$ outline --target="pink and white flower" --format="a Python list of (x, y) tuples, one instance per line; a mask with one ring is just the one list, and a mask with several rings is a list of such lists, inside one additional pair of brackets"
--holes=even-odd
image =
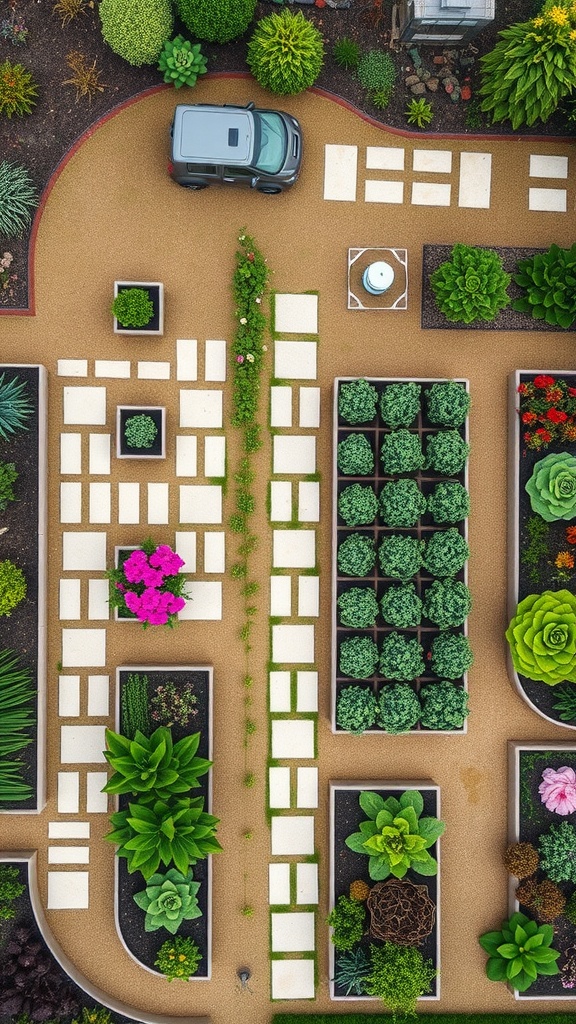
[(541, 798), (547, 809), (560, 815), (567, 815), (576, 811), (576, 774), (572, 768), (565, 766), (558, 769), (546, 768), (542, 774), (542, 782), (539, 787)]

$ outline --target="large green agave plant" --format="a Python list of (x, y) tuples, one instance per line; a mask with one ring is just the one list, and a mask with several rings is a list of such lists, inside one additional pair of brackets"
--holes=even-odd
[(359, 831), (345, 838), (346, 845), (355, 852), (369, 856), (369, 876), (378, 882), (392, 875), (397, 878), (403, 878), (410, 868), (418, 874), (430, 876), (437, 874), (438, 864), (428, 851), (445, 830), (445, 823), (434, 817), (421, 817), (424, 805), (422, 794), (416, 790), (407, 790), (397, 799), (391, 796), (385, 800), (374, 792), (361, 792), (358, 803), (369, 818), (359, 824)]
[(172, 794), (183, 794), (200, 785), (197, 778), (209, 771), (212, 761), (195, 756), (200, 742), (200, 733), (191, 734), (173, 744), (171, 729), (159, 726), (148, 738), (138, 730), (132, 740), (107, 728), (106, 733), (107, 750), (103, 754), (114, 770), (114, 774), (104, 788), (104, 792), (115, 794), (140, 793), (152, 793), (160, 799), (166, 799)]
[(134, 902), (146, 913), (144, 927), (146, 932), (154, 932), (162, 927), (175, 935), (183, 921), (197, 918), (203, 915), (196, 896), (201, 884), (193, 880), (192, 870), (185, 874), (172, 867), (165, 874), (155, 873), (148, 880), (146, 889), (134, 895)]
[(484, 933), (479, 939), (480, 946), (490, 955), (486, 965), (486, 973), (489, 980), (509, 982), (514, 989), (524, 992), (534, 983), (539, 975), (559, 975), (559, 968), (557, 962), (561, 952), (550, 948), (554, 935), (554, 928), (549, 924), (540, 924), (519, 912), (512, 915), (508, 921), (503, 922), (501, 930)]

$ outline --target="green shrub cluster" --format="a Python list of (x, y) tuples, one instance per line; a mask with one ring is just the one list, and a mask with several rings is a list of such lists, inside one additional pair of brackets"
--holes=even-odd
[(425, 569), (433, 576), (442, 578), (454, 576), (460, 571), (469, 557), (469, 548), (465, 539), (458, 531), (456, 527), (451, 527), (446, 530), (434, 532), (426, 544), (422, 559)]
[(258, 23), (247, 48), (247, 63), (255, 79), (262, 87), (280, 95), (291, 95), (299, 93), (311, 86), (317, 78), (324, 62), (324, 45), (321, 33), (299, 10), (295, 14), (287, 8), (261, 19)]
[(350, 950), (359, 943), (363, 935), (366, 916), (366, 908), (362, 902), (352, 899), (345, 895), (340, 895), (327, 920), (328, 925), (333, 929), (331, 937), (332, 942), (337, 950), (346, 951)]
[(154, 311), (154, 307), (148, 292), (142, 288), (128, 288), (119, 292), (113, 302), (111, 312), (121, 326), (127, 328), (131, 327), (139, 329), (145, 326), (151, 321)]
[(379, 501), (380, 516), (385, 525), (392, 528), (412, 528), (427, 509), (427, 501), (414, 480), (410, 479), (400, 479), (393, 481), (388, 481), (380, 492)]
[(13, 902), (26, 892), (26, 886), (20, 882), (20, 874), (18, 868), (8, 864), (0, 864), (0, 921), (14, 920), (16, 911)]
[(372, 487), (356, 483), (348, 486), (341, 492), (338, 498), (338, 513), (341, 519), (350, 527), (368, 525), (374, 522), (378, 513), (378, 499)]
[(463, 384), (450, 380), (435, 383), (425, 391), (426, 409), (429, 421), (436, 425), (457, 428), (463, 425), (469, 412), (470, 404), (470, 396)]
[(14, 463), (7, 463), (0, 461), (0, 511), (4, 511), (10, 502), (16, 500), (16, 497), (12, 486), (18, 478), (18, 473)]
[(472, 665), (473, 657), (467, 637), (461, 634), (443, 632), (432, 640), (430, 666), (433, 672), (442, 679), (452, 680), (461, 677)]
[(512, 301), (506, 291), (512, 277), (503, 270), (501, 257), (494, 251), (458, 243), (453, 247), (450, 260), (445, 262), (432, 273), (430, 281), (437, 307), (450, 322), (471, 323), (480, 320), (489, 322), (494, 320), (499, 312)]
[(341, 419), (348, 424), (353, 425), (372, 422), (375, 418), (378, 395), (375, 387), (367, 382), (363, 377), (340, 384), (338, 399), (338, 412)]
[(379, 665), (380, 672), (385, 679), (407, 682), (411, 681), (422, 675), (425, 670), (422, 645), (414, 638), (410, 639), (403, 635), (393, 631), (385, 637), (382, 643)]
[[(264, 256), (257, 247), (253, 238), (242, 232), (238, 239), (240, 248), (236, 251), (236, 263), (233, 281), (233, 291), (237, 324), (232, 353), (234, 374), (233, 389), (233, 410), (232, 421), (235, 426), (254, 427), (260, 392), (260, 376), (262, 368), (264, 332), (266, 328), (266, 318), (262, 310), (262, 301), (269, 278), (269, 271)], [(258, 450), (260, 443), (257, 429), (253, 444), (249, 434), (245, 432), (245, 452)]]
[(422, 602), (413, 583), (406, 583), (400, 585), (390, 586), (383, 595), (380, 602), (381, 614), (386, 623), (396, 627), (404, 629), (420, 625), (422, 614)]
[(27, 169), (22, 166), (2, 159), (0, 163), (0, 236), (9, 239), (19, 238), (30, 224), (32, 219), (32, 211), (38, 206), (38, 196)]
[(440, 681), (422, 686), (420, 691), (421, 711), (420, 724), (427, 729), (444, 731), (462, 728), (465, 720), (469, 713), (468, 702), (468, 693), (462, 688), (447, 680)]
[(411, 687), (406, 683), (393, 683), (384, 686), (380, 692), (378, 703), (378, 724), (390, 734), (399, 734), (408, 731), (416, 725), (420, 717), (421, 707), (417, 696)]
[(376, 557), (373, 539), (357, 533), (349, 536), (339, 545), (337, 555), (338, 570), (340, 574), (358, 577), (364, 577), (371, 573), (375, 565)]
[(364, 475), (372, 473), (374, 469), (374, 454), (371, 446), (366, 436), (362, 433), (352, 433), (338, 443), (337, 462), (339, 471), (344, 475)]
[(358, 79), (365, 90), (373, 94), (383, 94), (390, 97), (396, 80), (396, 71), (393, 59), (387, 51), (374, 49), (363, 54), (358, 63), (357, 70)]
[(555, 882), (569, 881), (576, 884), (576, 829), (568, 822), (564, 821), (557, 825), (551, 825), (549, 831), (539, 837), (540, 866), (548, 878)]
[(380, 411), (383, 422), (392, 429), (411, 426), (420, 411), (420, 401), (421, 385), (414, 382), (397, 382), (386, 386), (383, 390), (380, 397)]
[(459, 473), (464, 467), (471, 447), (463, 439), (457, 431), (453, 430), (438, 431), (427, 438), (425, 468), (446, 476), (453, 476)]
[(429, 991), (431, 984), (437, 973), (430, 960), (425, 960), (422, 953), (415, 947), (398, 945), (385, 941), (382, 946), (370, 946), (371, 957), (370, 972), (365, 979), (365, 990), (367, 994), (378, 997), (394, 1016), (414, 1014), (417, 1000)]
[(337, 699), (336, 716), (336, 722), (342, 728), (355, 735), (360, 735), (375, 724), (377, 712), (377, 701), (371, 689), (356, 685), (347, 687), (341, 691)]
[(127, 445), (133, 448), (140, 448), (147, 449), (151, 448), (158, 433), (158, 430), (152, 417), (146, 414), (138, 414), (127, 419), (125, 423), (124, 435)]
[(383, 575), (394, 579), (398, 579), (403, 582), (407, 581), (418, 573), (422, 565), (424, 546), (424, 542), (412, 537), (393, 534), (382, 540), (378, 554), (380, 565)]
[(100, 0), (99, 13), (103, 38), (113, 51), (132, 65), (138, 66), (157, 63), (164, 45), (171, 35), (173, 24), (173, 16), (170, 0)]
[(435, 579), (425, 592), (423, 606), (423, 614), (433, 623), (443, 629), (462, 625), (470, 612), (472, 604), (470, 590), (464, 583), (453, 579)]
[(190, 938), (177, 935), (163, 943), (158, 953), (155, 965), (168, 981), (179, 979), (186, 981), (196, 973), (202, 957), (199, 946)]
[(0, 562), (0, 616), (9, 616), (14, 609), (23, 601), (26, 596), (27, 590), (27, 584), (23, 571), (8, 559)]
[(7, 59), (0, 63), (0, 114), (5, 114), (9, 119), (15, 114), (19, 116), (31, 113), (37, 101), (38, 88), (30, 71), (21, 64), (12, 62)]
[(341, 674), (358, 679), (370, 678), (375, 672), (378, 661), (378, 647), (371, 637), (353, 636), (342, 641), (339, 650), (339, 668)]
[(368, 628), (374, 625), (378, 614), (378, 603), (374, 589), (366, 587), (354, 587), (340, 594), (337, 600), (341, 624), (349, 628)]
[(381, 449), (381, 457), (383, 469), (386, 474), (394, 475), (414, 472), (424, 467), (424, 457), (419, 435), (402, 428), (385, 435)]
[(513, 276), (514, 282), (520, 286), (524, 294), (512, 303), (514, 309), (529, 314), (536, 320), (544, 320), (551, 325), (569, 329), (576, 319), (576, 243), (568, 249), (563, 249), (554, 243), (546, 253), (538, 253), (518, 263), (518, 272)]
[(256, 0), (176, 0), (176, 9), (181, 19), (190, 32), (199, 39), (219, 43), (226, 43), (244, 34), (253, 19), (256, 8)]
[(455, 481), (443, 481), (436, 484), (427, 501), (428, 511), (436, 524), (453, 524), (467, 518), (470, 512), (470, 503), (468, 491), (463, 485)]

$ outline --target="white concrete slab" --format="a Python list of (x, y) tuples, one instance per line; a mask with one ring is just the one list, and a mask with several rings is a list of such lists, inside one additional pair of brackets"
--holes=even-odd
[(269, 706), (271, 712), (291, 712), (291, 680), (289, 671), (270, 671), (269, 676)]
[(206, 478), (221, 478), (225, 476), (226, 470), (226, 438), (223, 436), (206, 436), (204, 440), (204, 474)]
[(89, 436), (89, 473), (92, 475), (110, 475), (110, 444), (111, 438), (109, 434), (101, 433), (91, 433)]
[(217, 382), (226, 380), (227, 368), (227, 363), (226, 342), (223, 340), (206, 340), (205, 347), (205, 360), (204, 379), (208, 382)]
[(98, 378), (129, 379), (131, 374), (131, 365), (129, 360), (95, 360), (94, 376)]
[(83, 532), (65, 531), (62, 535), (63, 551), (62, 566), (64, 571), (89, 570), (105, 570), (107, 566), (106, 559), (106, 532), (102, 531), (96, 532)]
[(315, 961), (311, 959), (286, 959), (271, 961), (271, 994), (272, 1000), (292, 1000), (315, 999), (315, 984), (314, 975)]
[(298, 520), (301, 522), (318, 522), (320, 518), (320, 485), (318, 481), (300, 481), (298, 485)]
[(221, 574), (225, 572), (225, 532), (221, 531), (207, 531), (204, 535), (204, 573), (217, 573)]
[(60, 433), (60, 473), (63, 475), (73, 475), (80, 474), (82, 470), (81, 461), (81, 433)]
[(413, 154), (413, 171), (417, 172), (436, 173), (450, 173), (452, 169), (452, 150), (430, 150), (414, 149)]
[(312, 435), (295, 435), (279, 434), (273, 436), (273, 474), (295, 474), (306, 475), (316, 472), (316, 437)]
[(89, 864), (89, 846), (48, 846), (48, 864), (60, 865), (73, 864)]
[(60, 483), (60, 522), (64, 524), (77, 524), (82, 522), (82, 483), (66, 481)]
[(323, 199), (328, 200), (353, 202), (356, 198), (357, 164), (358, 160), (358, 146), (327, 144), (325, 148), (324, 179)]
[[(300, 905), (316, 905), (318, 902), (318, 865), (315, 863), (298, 863), (296, 866), (296, 903)], [(303, 769), (309, 771), (312, 769)]]
[(91, 717), (107, 717), (110, 712), (109, 700), (110, 694), (110, 680), (108, 675), (88, 675), (88, 694), (87, 715)]
[(314, 839), (314, 816), (290, 815), (273, 815), (271, 821), (271, 856), (304, 856), (311, 855), (315, 852)]
[(290, 522), (292, 518), (292, 483), (289, 481), (273, 481), (270, 485), (270, 518), (272, 522)]
[(302, 428), (318, 428), (320, 425), (320, 388), (303, 386), (299, 388), (299, 426)]
[(57, 362), (57, 376), (80, 377), (87, 377), (88, 373), (88, 363), (87, 359), (59, 359)]
[(491, 177), (492, 157), (491, 153), (481, 153), (461, 152), (460, 157), (459, 186), (458, 195), (458, 206), (462, 208), (473, 208), (486, 209), (490, 208), (491, 190)]
[(166, 361), (138, 361), (137, 366), (137, 375), (139, 379), (156, 380), (169, 380), (171, 369), (170, 362)]
[(271, 946), (272, 952), (302, 952), (315, 950), (315, 914), (310, 912), (287, 911), (289, 912), (271, 913)]
[(563, 189), (529, 188), (529, 210), (540, 212), (566, 212), (567, 206), (567, 191)]
[(108, 809), (108, 794), (100, 792), (108, 780), (108, 772), (86, 772), (86, 813), (107, 813)]
[(272, 625), (272, 660), (276, 663), (295, 664), (299, 663), (306, 664), (314, 662), (314, 625)]
[(106, 665), (106, 629), (83, 629), (74, 628), (62, 630), (62, 667), (100, 667)]
[(92, 621), (103, 621), (110, 619), (110, 611), (108, 602), (109, 590), (108, 580), (104, 579), (90, 579), (88, 582), (88, 619)]
[(318, 675), (317, 671), (297, 671), (297, 701), (296, 708), (297, 712), (318, 712)]
[(273, 719), (271, 723), (272, 730), (271, 755), (274, 759), (292, 759), (315, 758), (315, 725), (313, 720), (295, 719)]
[(304, 294), (276, 293), (274, 301), (274, 313), (275, 331), (279, 333), (318, 334), (318, 294)]
[(179, 614), (179, 618), (183, 620), (200, 620), (209, 621), (222, 619), (222, 582), (191, 581), (187, 585), (187, 590), (190, 597), (185, 607)]
[(568, 157), (564, 156), (559, 156), (530, 154), (529, 173), (531, 177), (567, 179), (568, 175)]
[(451, 184), (440, 184), (428, 182), (413, 182), (411, 200), (412, 205), (439, 206), (450, 206)]
[(83, 764), (106, 763), (103, 752), (105, 748), (105, 725), (73, 725), (73, 726), (60, 726), (61, 739), (60, 748), (60, 759), (62, 764)]
[(318, 808), (318, 769), (314, 767), (299, 766), (297, 770), (297, 808), (308, 809)]
[(78, 717), (80, 713), (80, 675), (59, 675), (58, 700), (58, 715), (62, 717)]
[(398, 205), (404, 203), (404, 184), (402, 181), (384, 180), (377, 180), (365, 179), (365, 193), (364, 198), (366, 203), (377, 203), (394, 204)]
[(136, 482), (122, 482), (118, 484), (118, 522), (121, 524), (134, 524), (140, 522), (140, 484)]
[(81, 821), (59, 822), (61, 821), (49, 821), (48, 826), (48, 838), (54, 840), (63, 839), (90, 839), (90, 823)]
[(147, 520), (149, 524), (167, 524), (169, 521), (169, 483), (151, 483), (149, 482), (147, 486)]
[(270, 616), (291, 616), (291, 598), (292, 580), (290, 576), (280, 576), (274, 575), (270, 577)]
[(270, 808), (281, 809), (286, 809), (290, 807), (290, 767), (271, 767), (269, 770), (269, 804)]
[(89, 871), (48, 871), (48, 894), (47, 907), (54, 910), (75, 909), (89, 909)]
[(89, 522), (92, 524), (106, 524), (111, 522), (111, 484), (107, 482), (91, 482), (89, 485)]
[(273, 531), (273, 567), (278, 568), (310, 568), (316, 565), (316, 531), (299, 529), (281, 529)]
[(317, 376), (317, 343), (313, 341), (291, 341), (279, 340), (274, 343), (274, 375), (281, 379), (308, 379), (315, 380)]
[(180, 508), (179, 519), (180, 523), (215, 524), (222, 522), (222, 487), (218, 485), (180, 485), (179, 489), (180, 495)]
[(80, 579), (61, 579), (59, 582), (59, 616), (60, 620), (79, 620), (81, 617), (80, 604)]
[(177, 531), (175, 534), (175, 550), (184, 561), (184, 565), (181, 571), (185, 573), (196, 573), (196, 555), (197, 547), (195, 531)]
[(197, 381), (197, 349), (198, 345), (196, 339), (180, 339), (176, 341), (176, 361), (177, 371), (176, 376), (178, 381)]
[(290, 898), (290, 863), (274, 863), (269, 865), (268, 869), (269, 873), (269, 905), (289, 905), (291, 901)]
[(180, 389), (180, 428), (221, 428), (223, 422), (222, 418), (223, 394), (221, 390), (187, 389)]
[(270, 387), (270, 425), (273, 427), (292, 427), (292, 388), (289, 386), (283, 386), (279, 385)]
[(319, 614), (319, 576), (298, 576), (298, 611), (297, 613), (299, 617), (317, 617)]
[(57, 772), (57, 809), (59, 814), (75, 814), (79, 813), (79, 773), (70, 771)]
[(194, 477), (197, 475), (197, 436), (193, 435), (176, 435), (176, 475)]
[(405, 164), (405, 152), (404, 148), (398, 147), (376, 147), (368, 146), (366, 150), (366, 169), (395, 170), (403, 171)]
[(67, 425), (79, 424), (90, 425), (104, 425), (106, 421), (106, 387), (64, 386), (63, 391), (63, 422)]

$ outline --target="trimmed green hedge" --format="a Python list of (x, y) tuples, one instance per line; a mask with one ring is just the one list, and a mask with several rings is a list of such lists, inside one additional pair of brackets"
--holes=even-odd
[[(428, 1024), (574, 1024), (574, 1012), (566, 1013), (539, 1013), (521, 1014), (513, 1013), (453, 1013), (416, 1015), (413, 1019)], [(394, 1018), (388, 1014), (331, 1014), (290, 1014), (274, 1014), (270, 1024), (332, 1024), (343, 1021), (347, 1024), (392, 1024)]]

